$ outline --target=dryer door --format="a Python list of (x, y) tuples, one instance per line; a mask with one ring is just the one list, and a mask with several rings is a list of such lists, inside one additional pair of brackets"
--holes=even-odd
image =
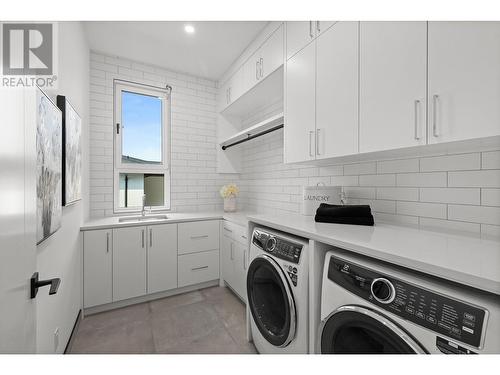
[(254, 258), (248, 269), (247, 276), (247, 287), (248, 303), (252, 316), (253, 320), (263, 337), (270, 343), (278, 347), (284, 347), (288, 345), (295, 336), (296, 324), (296, 313), (295, 304), (292, 292), (284, 272), (276, 261), (272, 257), (262, 254)]
[(370, 309), (359, 306), (343, 306), (326, 318), (322, 325), (320, 344), (322, 354), (422, 354), (427, 352), (402, 329), (394, 323), (382, 315)]

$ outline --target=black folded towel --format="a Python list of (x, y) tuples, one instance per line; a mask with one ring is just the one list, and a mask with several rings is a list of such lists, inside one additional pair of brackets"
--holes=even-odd
[(318, 222), (333, 223), (346, 224), (361, 225), (374, 226), (374, 220), (371, 213), (371, 209), (369, 205), (330, 205), (322, 202), (316, 212), (315, 221)]

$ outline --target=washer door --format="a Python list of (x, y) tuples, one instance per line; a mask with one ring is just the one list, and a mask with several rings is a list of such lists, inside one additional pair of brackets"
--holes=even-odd
[(426, 353), (424, 349), (404, 331), (394, 323), (375, 311), (358, 306), (343, 306), (334, 312), (324, 320), (320, 339), (321, 353), (326, 354), (414, 354)]
[(251, 263), (247, 272), (247, 286), (248, 304), (254, 321), (263, 337), (270, 343), (278, 347), (282, 347), (286, 346), (291, 342), (295, 335), (296, 325), (296, 313), (295, 304), (291, 290), (285, 275), (278, 263), (268, 255), (263, 254), (256, 257)]

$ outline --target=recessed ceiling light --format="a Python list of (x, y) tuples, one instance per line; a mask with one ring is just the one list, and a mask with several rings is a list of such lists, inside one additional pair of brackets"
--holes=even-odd
[(192, 34), (196, 31), (195, 30), (194, 26), (190, 25), (185, 25), (184, 29), (186, 33), (191, 34)]

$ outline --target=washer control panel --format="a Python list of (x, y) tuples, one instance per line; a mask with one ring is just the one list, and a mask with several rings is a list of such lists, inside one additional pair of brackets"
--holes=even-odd
[(299, 263), (302, 249), (302, 245), (292, 242), (261, 230), (255, 229), (252, 238), (252, 243), (259, 247), (261, 249), (280, 259), (297, 264)]
[(486, 318), (487, 311), (480, 308), (416, 286), (386, 275), (381, 274), (335, 257), (331, 257), (328, 270), (328, 278), (332, 281), (362, 298), (404, 319), (451, 338), (475, 347), (480, 347), (483, 328)]

